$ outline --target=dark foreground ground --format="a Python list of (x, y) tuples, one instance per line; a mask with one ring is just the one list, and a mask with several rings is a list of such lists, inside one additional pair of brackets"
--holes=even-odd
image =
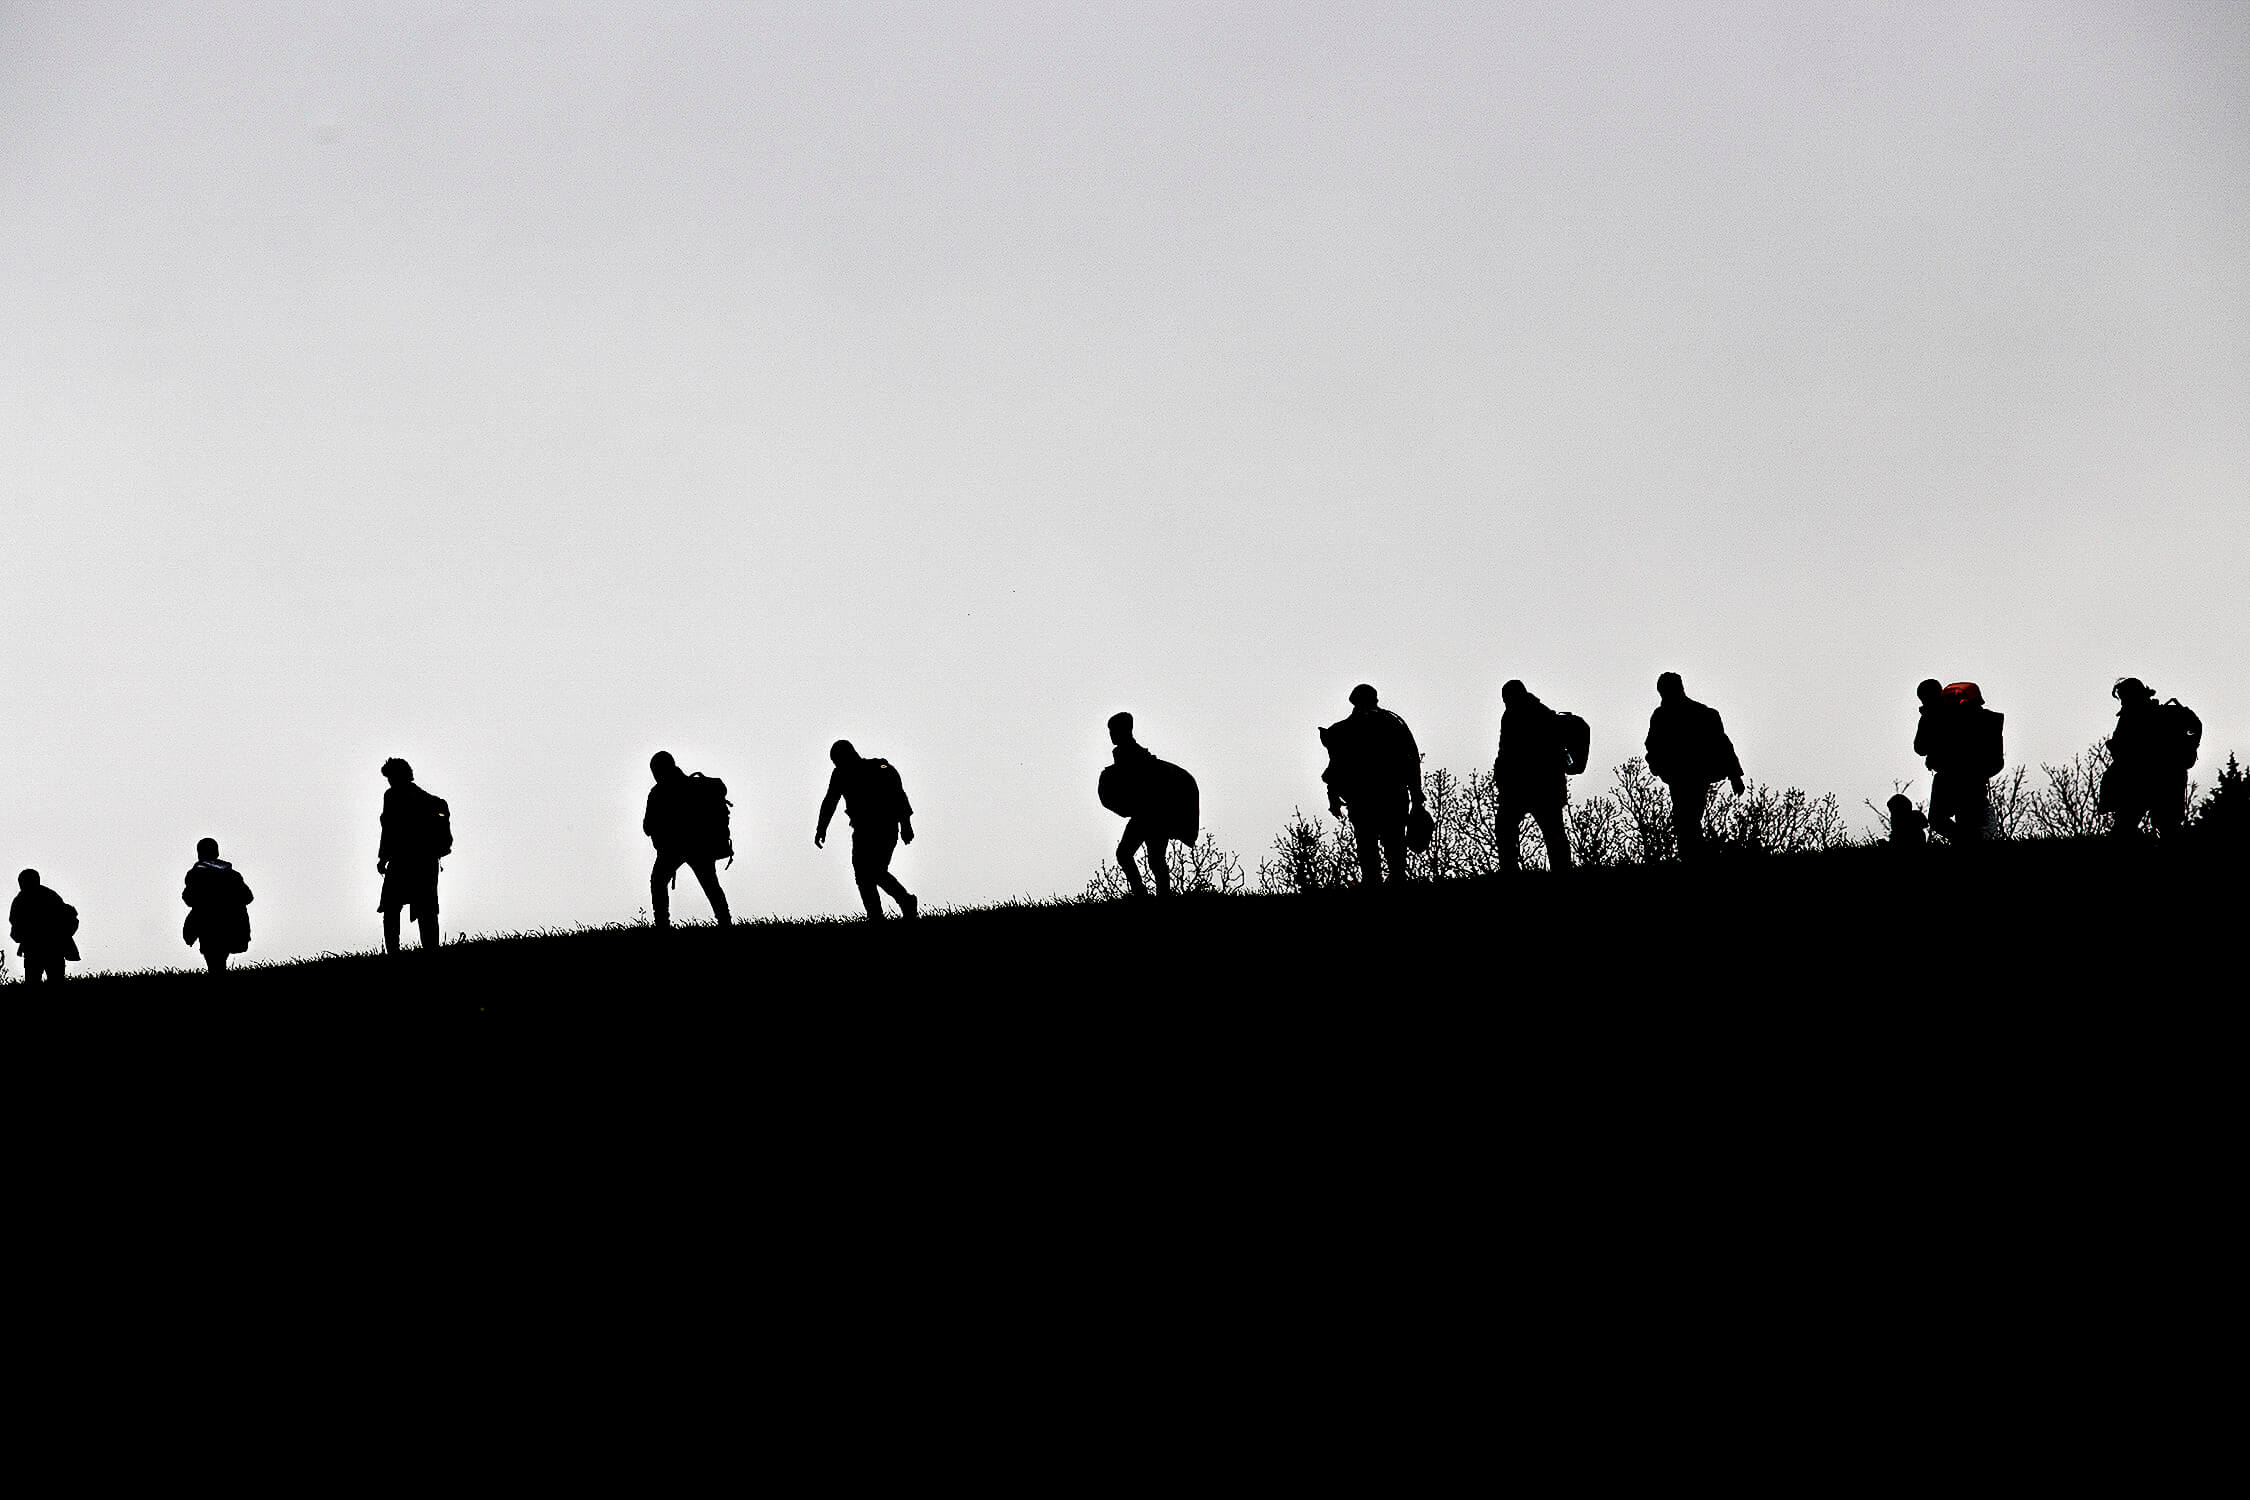
[[(872, 930), (852, 922), (564, 935), (205, 976), (125, 977), (10, 994), (11, 1203), (26, 1304), (55, 1316), (73, 1389), (100, 1389), (148, 1361), (168, 1394), (204, 1381), (206, 1353), (247, 1346), (295, 1405), (336, 1408), (338, 1369), (377, 1387), (371, 1410), (488, 1433), (499, 1403), (536, 1388), (558, 1402), (534, 1446), (559, 1454), (647, 1409), (665, 1433), (721, 1433), (762, 1466), (777, 1438), (802, 1437), (835, 1473), (893, 1456), (924, 1474), (1240, 1473), (1355, 1462), (1371, 1493), (1477, 1473), (1774, 1475), (1796, 1493), (1857, 1475), (1959, 1473), (1961, 1444), (1984, 1444), (1994, 1477), (2119, 1434), (2137, 1476), (2217, 1420), (2239, 1254), (2244, 883), (2237, 868), (2171, 851), (2028, 844), (1903, 862), (1873, 851), (1711, 868), (1596, 871), (1398, 893), (974, 911)], [(635, 1443), (636, 1475), (672, 1444)]]

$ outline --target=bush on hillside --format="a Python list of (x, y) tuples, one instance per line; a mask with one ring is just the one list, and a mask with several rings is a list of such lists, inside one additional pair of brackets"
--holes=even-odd
[[(1219, 847), (1208, 831), (1192, 846), (1173, 840), (1166, 845), (1166, 858), (1173, 891), (1177, 894), (1207, 893), (1234, 894), (1245, 890), (1246, 881), (1239, 857)], [(1083, 900), (1121, 899), (1131, 893), (1122, 868), (1112, 858), (1097, 868), (1083, 892)], [(1145, 848), (1136, 855), (1144, 881), (1153, 884)]]

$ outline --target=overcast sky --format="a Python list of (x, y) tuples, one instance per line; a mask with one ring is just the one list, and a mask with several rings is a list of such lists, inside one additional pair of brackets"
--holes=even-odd
[(255, 959), (376, 942), (378, 764), (400, 754), (454, 807), (448, 931), (625, 920), (648, 899), (639, 812), (655, 748), (734, 788), (737, 914), (855, 911), (845, 847), (810, 847), (834, 737), (895, 760), (921, 813), (898, 873), (935, 905), (1078, 890), (1118, 836), (1093, 794), (1113, 710), (1202, 780), (1206, 825), (1250, 867), (1295, 807), (1323, 804), (1316, 729), (1364, 679), (1412, 723), (1433, 767), (1489, 766), (1507, 677), (1592, 721), (1597, 766), (1637, 753), (1663, 669), (1722, 711), (1752, 776), (1861, 802), (1910, 777), (1917, 680), (1975, 678), (2007, 718), (2011, 761), (2065, 759), (2112, 725), (2111, 681), (2130, 672), (2202, 712), (2210, 770), (2250, 737), (2250, 5), (2138, 3), (997, 4), (0, 3), (0, 611), (7, 657), (0, 751), (0, 867), (36, 867), (82, 911), (89, 968), (180, 963), (178, 880), (209, 833), (257, 888)]

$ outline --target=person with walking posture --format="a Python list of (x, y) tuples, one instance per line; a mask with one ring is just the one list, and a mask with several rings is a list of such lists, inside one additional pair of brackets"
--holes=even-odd
[(648, 764), (654, 781), (646, 800), (643, 829), (656, 850), (650, 881), (653, 924), (659, 931), (670, 928), (669, 891), (682, 864), (690, 868), (710, 903), (717, 926), (731, 926), (730, 909), (716, 872), (717, 859), (732, 857), (729, 807), (723, 780), (680, 771), (670, 751), (658, 751)]
[(1386, 862), (1393, 886), (1408, 880), (1408, 819), (1427, 815), (1420, 751), (1410, 728), (1398, 714), (1380, 707), (1376, 688), (1362, 682), (1350, 691), (1351, 715), (1318, 731), (1331, 759), (1323, 774), (1332, 817), (1348, 818), (1354, 831), (1363, 890), (1380, 887)]
[(2198, 755), (2202, 728), (2200, 719), (2176, 700), (2160, 704), (2154, 691), (2137, 678), (2127, 677), (2116, 681), (2111, 693), (2119, 704), (2116, 729), (2107, 742), (2112, 762), (2102, 778), (2098, 808), (2112, 816), (2112, 833), (2122, 839), (2135, 836), (2145, 815), (2161, 837), (2169, 839), (2178, 833), (2185, 818), (2188, 772)]
[(440, 946), (438, 886), (441, 859), (453, 850), (450, 814), (446, 801), (416, 785), (410, 763), (395, 757), (385, 761), (380, 771), (390, 783), (384, 795), (377, 871), (384, 876), (379, 908), (382, 913), (386, 951), (394, 956), (400, 952), (401, 908), (413, 907), (424, 952), (435, 952)]
[(43, 885), (37, 870), (27, 869), (19, 873), (19, 892), (10, 907), (10, 936), (25, 964), (25, 984), (64, 981), (67, 962), (81, 957), (74, 937), (79, 925), (78, 912), (54, 890)]
[(898, 843), (913, 843), (912, 809), (897, 770), (880, 757), (862, 757), (848, 740), (838, 740), (831, 746), (832, 775), (819, 811), (815, 839), (816, 848), (824, 847), (827, 829), (840, 800), (852, 827), (852, 865), (856, 884), (871, 922), (884, 920), (880, 892), (889, 892), (905, 920), (917, 917), (919, 902), (888, 869)]
[(1514, 872), (1519, 866), (1518, 832), (1523, 818), (1532, 817), (1544, 836), (1550, 871), (1569, 870), (1572, 860), (1562, 810), (1568, 800), (1567, 785), (1570, 763), (1560, 716), (1530, 692), (1522, 681), (1510, 679), (1502, 687), (1503, 713), (1493, 776), (1499, 804), (1496, 822), (1496, 849), (1500, 869)]
[(1134, 896), (1149, 895), (1135, 856), (1143, 847), (1147, 852), (1150, 879), (1159, 898), (1173, 893), (1166, 846), (1174, 838), (1192, 847), (1199, 835), (1199, 791), (1192, 774), (1155, 756), (1133, 738), (1133, 714), (1120, 711), (1106, 723), (1113, 746), (1113, 762), (1099, 776), (1098, 795), (1103, 806), (1128, 820), (1116, 856)]
[(1977, 684), (1965, 682), (1942, 686), (1936, 679), (1924, 679), (1916, 690), (1921, 705), (1914, 747), (1932, 773), (1928, 815), (1930, 830), (1958, 847), (1982, 840), (1990, 818), (1988, 783), (2004, 766), (2003, 736), (2004, 716), (1986, 707)]
[(1704, 851), (1702, 823), (1712, 784), (1725, 779), (1738, 797), (1744, 790), (1744, 778), (1738, 757), (1717, 710), (1687, 697), (1680, 674), (1666, 671), (1656, 680), (1660, 703), (1652, 713), (1645, 745), (1648, 770), (1668, 786), (1673, 804), (1673, 824), (1678, 852), (1683, 861), (1699, 858)]
[(220, 858), (217, 840), (205, 837), (196, 844), (197, 863), (186, 873), (181, 900), (190, 908), (181, 934), (190, 947), (199, 945), (211, 974), (225, 973), (230, 955), (247, 951), (252, 936), (247, 909), (255, 897), (234, 865)]

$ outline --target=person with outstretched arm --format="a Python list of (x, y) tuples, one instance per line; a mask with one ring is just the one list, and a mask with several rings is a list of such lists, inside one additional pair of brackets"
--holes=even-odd
[(840, 801), (852, 826), (852, 865), (856, 884), (871, 922), (884, 920), (880, 892), (888, 892), (899, 906), (901, 917), (910, 920), (918, 915), (919, 902), (888, 869), (898, 844), (914, 842), (913, 812), (897, 770), (880, 757), (862, 757), (848, 740), (837, 740), (831, 747), (832, 776), (820, 807), (815, 836), (815, 848), (824, 847), (828, 826)]

